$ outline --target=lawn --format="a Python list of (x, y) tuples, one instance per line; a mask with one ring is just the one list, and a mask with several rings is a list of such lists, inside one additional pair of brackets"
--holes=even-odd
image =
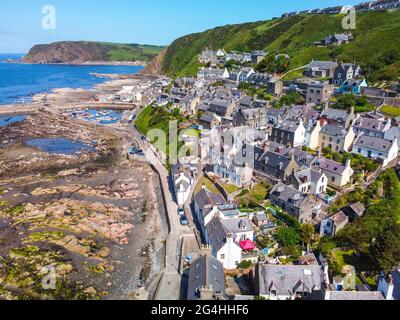
[(396, 117), (400, 116), (400, 108), (395, 106), (384, 106), (379, 110), (383, 113), (388, 116), (392, 117)]
[[(341, 270), (344, 266), (349, 265), (354, 266), (357, 274), (357, 284), (362, 284), (360, 277), (361, 272), (370, 272), (372, 263), (371, 259), (367, 256), (363, 255), (359, 256), (356, 256), (356, 250), (336, 250), (332, 251), (332, 252), (338, 264), (338, 269)], [(370, 286), (375, 287), (376, 285), (376, 277), (372, 276), (365, 275), (366, 280)]]
[(195, 189), (195, 194), (196, 194), (200, 191), (201, 191), (203, 185), (210, 191), (217, 194), (220, 194), (219, 190), (217, 188), (213, 182), (208, 178), (204, 176), (199, 180), (199, 181)]
[(262, 182), (257, 184), (251, 189), (245, 189), (237, 196), (235, 200), (239, 203), (241, 208), (246, 209), (253, 208), (257, 208), (261, 207), (262, 203), (267, 199), (271, 187), (265, 183)]
[(342, 250), (334, 251), (334, 254), (341, 268), (347, 265), (351, 265), (354, 266), (357, 272), (369, 271), (371, 264), (371, 262), (368, 257), (362, 256), (358, 257), (357, 255), (356, 257), (356, 250)]
[(240, 188), (237, 186), (233, 184), (226, 184), (221, 182), (219, 183), (224, 190), (229, 194), (231, 194), (237, 192)]

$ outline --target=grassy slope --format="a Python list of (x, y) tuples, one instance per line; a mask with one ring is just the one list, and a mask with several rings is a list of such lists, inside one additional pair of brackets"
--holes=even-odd
[[(301, 15), (288, 18), (236, 25), (230, 25), (183, 37), (174, 41), (168, 49), (163, 64), (163, 71), (170, 75), (191, 75), (197, 71), (197, 55), (206, 47), (214, 49), (223, 48), (227, 50), (242, 50), (265, 49), (271, 52), (288, 53), (293, 59), (293, 67), (301, 66), (307, 63), (312, 59), (336, 59), (346, 61), (355, 60), (364, 66), (369, 65), (373, 59), (381, 60), (382, 52), (393, 49), (398, 51), (398, 45), (400, 30), (400, 11), (393, 12), (378, 12), (358, 13), (357, 18), (357, 29), (352, 31), (356, 38), (354, 42), (335, 48), (321, 48), (313, 46), (313, 42), (318, 41), (330, 34), (343, 32), (341, 24), (343, 15)], [(387, 78), (394, 79), (400, 76), (400, 58), (394, 63), (387, 63), (374, 72), (374, 78)]]
[[(164, 48), (160, 46), (142, 45), (138, 44), (122, 44), (114, 43), (98, 42), (96, 44), (102, 47), (102, 50), (109, 61), (135, 61), (139, 60), (150, 61), (160, 53)], [(82, 42), (83, 44), (88, 43), (86, 42)]]
[(68, 41), (64, 42), (59, 42), (48, 45), (38, 45), (34, 47), (32, 53), (34, 53), (37, 51), (46, 51), (48, 47), (60, 44), (71, 44), (80, 46), (81, 49), (88, 52), (96, 53), (96, 58), (106, 61), (150, 61), (156, 57), (165, 47), (156, 46), (133, 44), (126, 44), (102, 42), (95, 42), (83, 41), (73, 42)]

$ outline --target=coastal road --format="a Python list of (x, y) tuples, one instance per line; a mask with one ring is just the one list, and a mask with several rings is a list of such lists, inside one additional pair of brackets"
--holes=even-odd
[(153, 166), (160, 176), (161, 186), (163, 191), (166, 209), (170, 226), (170, 233), (166, 243), (166, 260), (164, 273), (161, 279), (159, 287), (156, 294), (155, 300), (180, 300), (181, 280), (181, 275), (179, 274), (180, 254), (181, 244), (182, 238), (186, 235), (193, 235), (193, 231), (189, 227), (181, 225), (178, 213), (178, 207), (174, 200), (172, 188), (170, 187), (169, 173), (160, 160), (153, 151), (148, 142), (141, 139), (142, 136), (132, 124), (129, 128), (135, 139), (139, 144), (145, 153), (148, 161)]

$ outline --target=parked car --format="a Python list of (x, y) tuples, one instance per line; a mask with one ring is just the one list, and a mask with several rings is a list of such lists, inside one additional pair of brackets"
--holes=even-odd
[(145, 157), (145, 154), (142, 149), (141, 149), (137, 147), (130, 147), (128, 150), (128, 154), (133, 155), (135, 155), (141, 157)]
[(189, 223), (185, 215), (183, 215), (182, 217), (181, 215), (180, 221), (181, 225), (186, 226), (189, 224)]
[(185, 215), (185, 212), (183, 208), (179, 208), (178, 211), (179, 216), (181, 216), (181, 217)]

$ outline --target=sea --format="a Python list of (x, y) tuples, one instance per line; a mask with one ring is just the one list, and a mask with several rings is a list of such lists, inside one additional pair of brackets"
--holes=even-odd
[(25, 54), (0, 54), (0, 107), (5, 104), (22, 103), (29, 102), (33, 95), (40, 93), (46, 93), (58, 88), (76, 88), (89, 89), (96, 85), (107, 81), (109, 79), (100, 78), (93, 76), (92, 73), (109, 74), (134, 74), (140, 71), (144, 67), (136, 66), (88, 66), (66, 65), (44, 65), (8, 63), (7, 60), (19, 61)]

